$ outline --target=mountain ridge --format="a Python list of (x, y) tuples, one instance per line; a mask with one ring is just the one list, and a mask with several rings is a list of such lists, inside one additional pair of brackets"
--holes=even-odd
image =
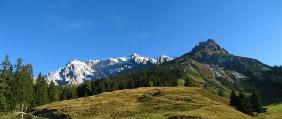
[(64, 68), (60, 68), (58, 71), (48, 73), (45, 78), (49, 84), (53, 80), (57, 85), (72, 84), (81, 84), (85, 80), (92, 80), (113, 76), (126, 71), (130, 69), (138, 69), (142, 67), (159, 65), (165, 62), (170, 63), (176, 62), (185, 65), (190, 66), (190, 70), (193, 70), (199, 74), (203, 77), (208, 77), (211, 79), (215, 79), (215, 77), (225, 77), (232, 82), (239, 79), (245, 79), (254, 75), (261, 75), (262, 72), (270, 69), (270, 66), (264, 64), (256, 59), (238, 56), (233, 55), (223, 48), (212, 39), (207, 39), (209, 40), (201, 42), (197, 45), (189, 52), (177, 58), (173, 59), (165, 55), (163, 55), (157, 58), (144, 57), (139, 55), (135, 53), (126, 57), (110, 58), (102, 60), (87, 60), (89, 61), (73, 60), (69, 61)]
[(144, 57), (135, 53), (132, 54), (126, 57), (110, 58), (99, 60), (90, 60), (84, 61), (75, 59), (68, 62), (63, 68), (59, 68), (58, 70), (54, 72), (49, 72), (45, 77), (45, 79), (49, 85), (52, 80), (56, 85), (73, 84), (79, 84), (83, 83), (84, 80), (93, 80), (101, 78), (106, 77), (112, 76), (118, 73), (131, 69), (135, 69), (146, 66), (157, 65), (167, 61), (172, 60), (169, 56), (163, 55), (157, 58)]

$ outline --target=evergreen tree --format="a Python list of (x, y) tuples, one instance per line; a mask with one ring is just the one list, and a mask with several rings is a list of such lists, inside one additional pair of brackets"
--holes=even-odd
[(20, 91), (22, 87), (20, 84), (22, 83), (20, 74), (21, 74), (22, 71), (24, 66), (23, 67), (23, 62), (21, 58), (20, 57), (17, 61), (16, 65), (15, 66), (15, 71), (13, 75), (14, 75), (14, 76), (11, 82), (11, 90), (12, 94), (11, 99), (11, 109), (14, 111), (20, 110), (20, 104), (21, 100), (20, 99), (21, 95)]
[(253, 90), (252, 93), (251, 97), (251, 101), (252, 107), (254, 112), (261, 113), (262, 109), (262, 101), (259, 95), (258, 96), (258, 92), (255, 90)]
[(105, 92), (105, 84), (103, 80), (98, 80), (98, 87), (97, 92), (100, 93)]
[(42, 76), (40, 72), (38, 76), (39, 77), (37, 77), (35, 86), (34, 87), (35, 104), (36, 105), (43, 105), (47, 103), (48, 103), (48, 95), (47, 93), (48, 85), (46, 81)]
[(66, 85), (62, 87), (62, 91), (61, 98), (63, 100), (68, 99), (66, 100), (77, 98), (77, 94), (76, 87), (73, 85)]
[(237, 109), (242, 112), (246, 114), (252, 114), (252, 106), (248, 100), (246, 99), (245, 95), (241, 92), (239, 93), (238, 108)]
[(235, 107), (236, 109), (238, 106), (238, 98), (234, 90), (232, 90), (230, 97), (230, 105)]
[(48, 92), (48, 98), (49, 102), (54, 102), (59, 101), (59, 89), (58, 88), (52, 80), (50, 84), (49, 83)]
[(16, 69), (13, 80), (12, 89), (12, 93), (13, 95), (11, 101), (12, 99), (12, 108), (15, 110), (27, 111), (32, 105), (31, 106), (33, 99), (33, 86), (34, 82), (32, 73), (32, 65), (28, 64), (29, 65), (23, 65), (23, 61), (21, 58), (17, 60)]
[(28, 64), (24, 66), (23, 72), (22, 83), (23, 83), (22, 86), (22, 91), (23, 93), (21, 94), (22, 102), (22, 111), (26, 111), (30, 109), (31, 107), (32, 109), (32, 103), (34, 99), (34, 83), (33, 74), (32, 65), (30, 64)]
[(222, 89), (219, 89), (217, 93), (219, 96), (223, 97), (224, 95), (224, 91), (223, 93)]
[(6, 111), (7, 111), (9, 107), (8, 105), (9, 105), (7, 97), (6, 97), (8, 93), (9, 89), (9, 87), (5, 80), (5, 78), (4, 80), (1, 76), (0, 81), (0, 110), (1, 112)]
[(92, 90), (90, 81), (86, 80), (86, 82), (85, 80), (83, 84), (82, 82), (82, 84), (78, 86), (77, 91), (78, 89), (77, 93), (78, 91), (78, 97), (84, 97), (92, 95)]
[(149, 81), (148, 84), (149, 87), (153, 87), (154, 85), (153, 81)]
[(10, 107), (11, 92), (9, 83), (11, 82), (12, 78), (12, 66), (9, 59), (9, 58), (8, 54), (4, 59), (1, 65), (2, 66), (0, 70), (1, 75), (0, 76), (0, 111), (9, 111)]
[(239, 92), (238, 101), (237, 110), (242, 111), (243, 109), (243, 104), (242, 106), (244, 99), (245, 101), (245, 96), (241, 91)]

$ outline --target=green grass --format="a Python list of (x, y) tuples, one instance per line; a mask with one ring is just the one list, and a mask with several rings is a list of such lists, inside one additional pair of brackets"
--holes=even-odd
[(13, 112), (1, 112), (0, 115), (0, 119), (20, 119), (21, 118), (21, 114), (23, 114), (23, 117), (26, 119), (42, 119), (44, 118), (33, 116), (35, 115), (25, 113), (17, 112), (11, 113)]
[(267, 112), (263, 114), (259, 114), (261, 115), (259, 117), (262, 119), (282, 119), (282, 103), (278, 103), (280, 104), (272, 104), (264, 107), (267, 108)]
[(232, 119), (247, 119), (254, 118), (237, 111), (229, 106), (228, 105), (228, 100), (215, 94), (209, 92), (200, 88), (178, 87), (148, 87), (146, 88), (128, 89), (111, 92), (108, 92), (93, 96), (53, 103), (35, 108), (33, 114), (42, 115), (48, 115), (48, 117), (56, 117), (61, 116), (70, 117), (76, 119), (98, 118), (98, 119), (121, 118), (159, 119), (163, 119), (171, 117), (203, 117), (211, 119), (223, 119), (227, 118)]

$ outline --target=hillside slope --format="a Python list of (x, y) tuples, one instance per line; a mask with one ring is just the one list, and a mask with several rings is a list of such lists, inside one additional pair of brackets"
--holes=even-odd
[(94, 96), (76, 99), (53, 103), (38, 107), (32, 112), (35, 115), (52, 118), (99, 118), (103, 119), (114, 118), (128, 118), (132, 117), (137, 118), (156, 118), (160, 119), (165, 118), (171, 118), (171, 119), (180, 117), (187, 118), (198, 118), (221, 119), (219, 118), (245, 119), (252, 118), (228, 106), (228, 102), (226, 99), (206, 91), (200, 88), (178, 87), (149, 87), (147, 88), (128, 89), (111, 92), (107, 92)]

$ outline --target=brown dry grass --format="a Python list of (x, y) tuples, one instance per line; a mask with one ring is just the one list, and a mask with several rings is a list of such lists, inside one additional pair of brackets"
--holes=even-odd
[(120, 118), (152, 118), (159, 119), (178, 116), (185, 116), (200, 117), (212, 119), (247, 119), (252, 117), (246, 115), (228, 106), (228, 102), (226, 99), (206, 91), (199, 88), (179, 87), (147, 87), (145, 88), (129, 89), (103, 93), (99, 95), (83, 98), (76, 99), (53, 103), (35, 108), (35, 111), (32, 113), (38, 113), (39, 115), (48, 114), (50, 115), (50, 110), (53, 110), (52, 115), (64, 115), (68, 117), (75, 118), (88, 118), (90, 119), (95, 118), (99, 119)]

